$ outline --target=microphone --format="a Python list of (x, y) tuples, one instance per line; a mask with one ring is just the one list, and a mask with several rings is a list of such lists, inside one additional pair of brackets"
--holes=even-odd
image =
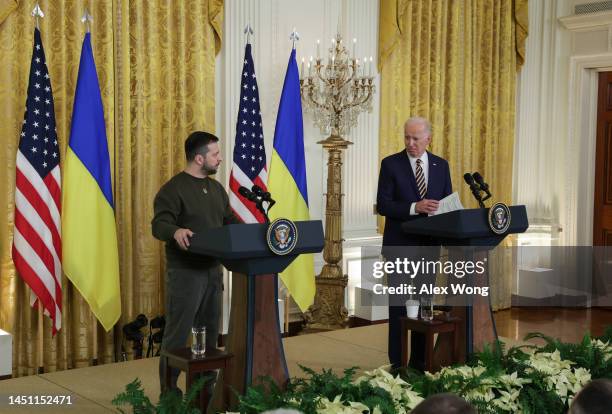
[(491, 195), (488, 184), (484, 181), (484, 179), (479, 172), (474, 172), (472, 176), (479, 185), (482, 190), (486, 193), (488, 197), (486, 198), (491, 198)]
[(469, 173), (465, 173), (463, 177), (464, 177), (464, 181), (468, 184), (471, 190), (473, 195), (478, 202), (480, 207), (484, 209), (484, 204), (482, 200), (482, 198), (480, 194), (480, 188), (478, 184), (474, 182), (474, 177)]
[(253, 185), (251, 189), (252, 192), (258, 196), (263, 197), (263, 193), (264, 193), (262, 188), (257, 185)]
[(253, 193), (260, 197), (261, 197), (262, 201), (265, 201), (269, 202), (268, 210), (277, 202), (271, 198), (271, 194), (268, 192), (263, 190), (260, 186), (256, 185), (253, 185), (252, 189)]
[(465, 182), (472, 188), (472, 187), (474, 184), (474, 180), (473, 176), (469, 173), (465, 173), (463, 177)]
[(268, 192), (263, 191), (263, 190), (260, 186), (256, 185), (253, 185), (252, 188), (252, 192), (257, 195), (257, 196), (262, 198), (262, 200), (266, 201), (270, 201), (271, 199), (271, 194)]
[(254, 202), (256, 202), (258, 197), (252, 191), (247, 188), (243, 186), (240, 186), (238, 190), (239, 194), (241, 195), (248, 200)]

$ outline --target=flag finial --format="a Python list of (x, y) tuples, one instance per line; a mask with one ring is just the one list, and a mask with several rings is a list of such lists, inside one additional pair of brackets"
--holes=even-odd
[(246, 28), (245, 26), (244, 32), (246, 35), (246, 43), (249, 44), (250, 42), (250, 36), (254, 34), (253, 28), (251, 27), (250, 23), (247, 23)]
[(93, 18), (91, 14), (90, 15), (87, 9), (85, 9), (85, 12), (81, 19), (81, 22), (85, 24), (86, 26), (87, 33), (90, 33), (91, 28), (90, 23), (93, 22)]
[(299, 41), (300, 39), (299, 33), (297, 32), (295, 26), (289, 38), (292, 40), (293, 44), (293, 49), (295, 49), (295, 45), (296, 41)]
[(34, 18), (35, 16), (36, 28), (39, 29), (39, 18), (44, 18), (44, 14), (41, 9), (38, 2), (35, 6), (31, 13), (31, 14)]

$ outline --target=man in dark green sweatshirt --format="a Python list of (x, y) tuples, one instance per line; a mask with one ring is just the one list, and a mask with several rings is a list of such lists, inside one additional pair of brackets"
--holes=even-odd
[[(152, 222), (152, 230), (154, 237), (165, 242), (165, 249), (167, 261), (166, 288), (166, 323), (161, 349), (175, 349), (186, 345), (192, 326), (206, 327), (206, 348), (215, 348), (219, 330), (219, 312), (222, 299), (222, 272), (219, 262), (215, 258), (201, 256), (188, 252), (191, 237), (196, 233), (205, 234), (206, 229), (220, 227), (226, 224), (239, 222), (230, 208), (228, 194), (220, 183), (209, 177), (215, 174), (222, 160), (217, 137), (207, 132), (195, 131), (185, 140), (185, 150), (187, 165), (185, 169), (170, 179), (159, 191), (154, 200), (154, 216)], [(161, 392), (169, 391), (165, 388), (164, 380), (167, 367), (160, 358), (159, 376)], [(169, 390), (177, 389), (176, 383), (179, 371), (172, 368), (172, 382)]]

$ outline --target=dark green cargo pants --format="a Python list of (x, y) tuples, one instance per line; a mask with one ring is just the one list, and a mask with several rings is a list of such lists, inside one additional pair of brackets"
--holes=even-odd
[[(166, 322), (162, 344), (162, 350), (180, 348), (186, 346), (193, 326), (206, 326), (206, 348), (210, 349), (216, 347), (219, 330), (219, 320), (222, 297), (222, 272), (220, 266), (215, 266), (207, 269), (168, 269), (166, 276)], [(165, 362), (160, 358), (159, 372), (161, 393), (167, 391), (164, 386), (165, 373), (167, 368)], [(172, 369), (170, 389), (177, 389), (176, 383), (179, 373), (178, 369)]]

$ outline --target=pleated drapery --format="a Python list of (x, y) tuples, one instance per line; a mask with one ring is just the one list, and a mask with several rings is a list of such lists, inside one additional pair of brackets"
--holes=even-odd
[(94, 20), (91, 26), (92, 42), (103, 102), (113, 178), (120, 261), (122, 308), (121, 322), (107, 334), (95, 323), (87, 303), (63, 276), (63, 313), (62, 330), (53, 338), (49, 319), (44, 316), (42, 332), (38, 325), (38, 313), (29, 306), (29, 290), (15, 271), (10, 255), (13, 227), (15, 174), (15, 160), (26, 96), (35, 21), (31, 16), (33, 2), (0, 0), (0, 115), (0, 135), (3, 144), (0, 149), (0, 299), (0, 327), (14, 335), (14, 376), (35, 374), (40, 366), (47, 372), (114, 361), (123, 346), (130, 353), (131, 344), (123, 343), (119, 327), (141, 313), (151, 317), (163, 313), (164, 269), (162, 245), (151, 236), (152, 201), (161, 184), (184, 167), (184, 138), (194, 129), (215, 131), (215, 55), (220, 50), (223, 9), (223, 0), (183, 1), (99, 0), (39, 1), (45, 17), (39, 21), (54, 95), (58, 137), (63, 157), (69, 137), (73, 101), (82, 42), (85, 31), (81, 18), (87, 8)]
[[(459, 192), (465, 207), (477, 207), (462, 177), (465, 172), (479, 171), (487, 180), (496, 201), (511, 204), (515, 114), (515, 95), (517, 71), (524, 61), (527, 30), (527, 0), (381, 0), (379, 19), (379, 67), (381, 75), (381, 89), (379, 155), (380, 159), (403, 148), (403, 123), (411, 116), (421, 116), (429, 119), (433, 127), (433, 137), (430, 150), (448, 160), (455, 190)], [(491, 266), (491, 286), (494, 308), (510, 307), (512, 254), (507, 248), (498, 254)]]

